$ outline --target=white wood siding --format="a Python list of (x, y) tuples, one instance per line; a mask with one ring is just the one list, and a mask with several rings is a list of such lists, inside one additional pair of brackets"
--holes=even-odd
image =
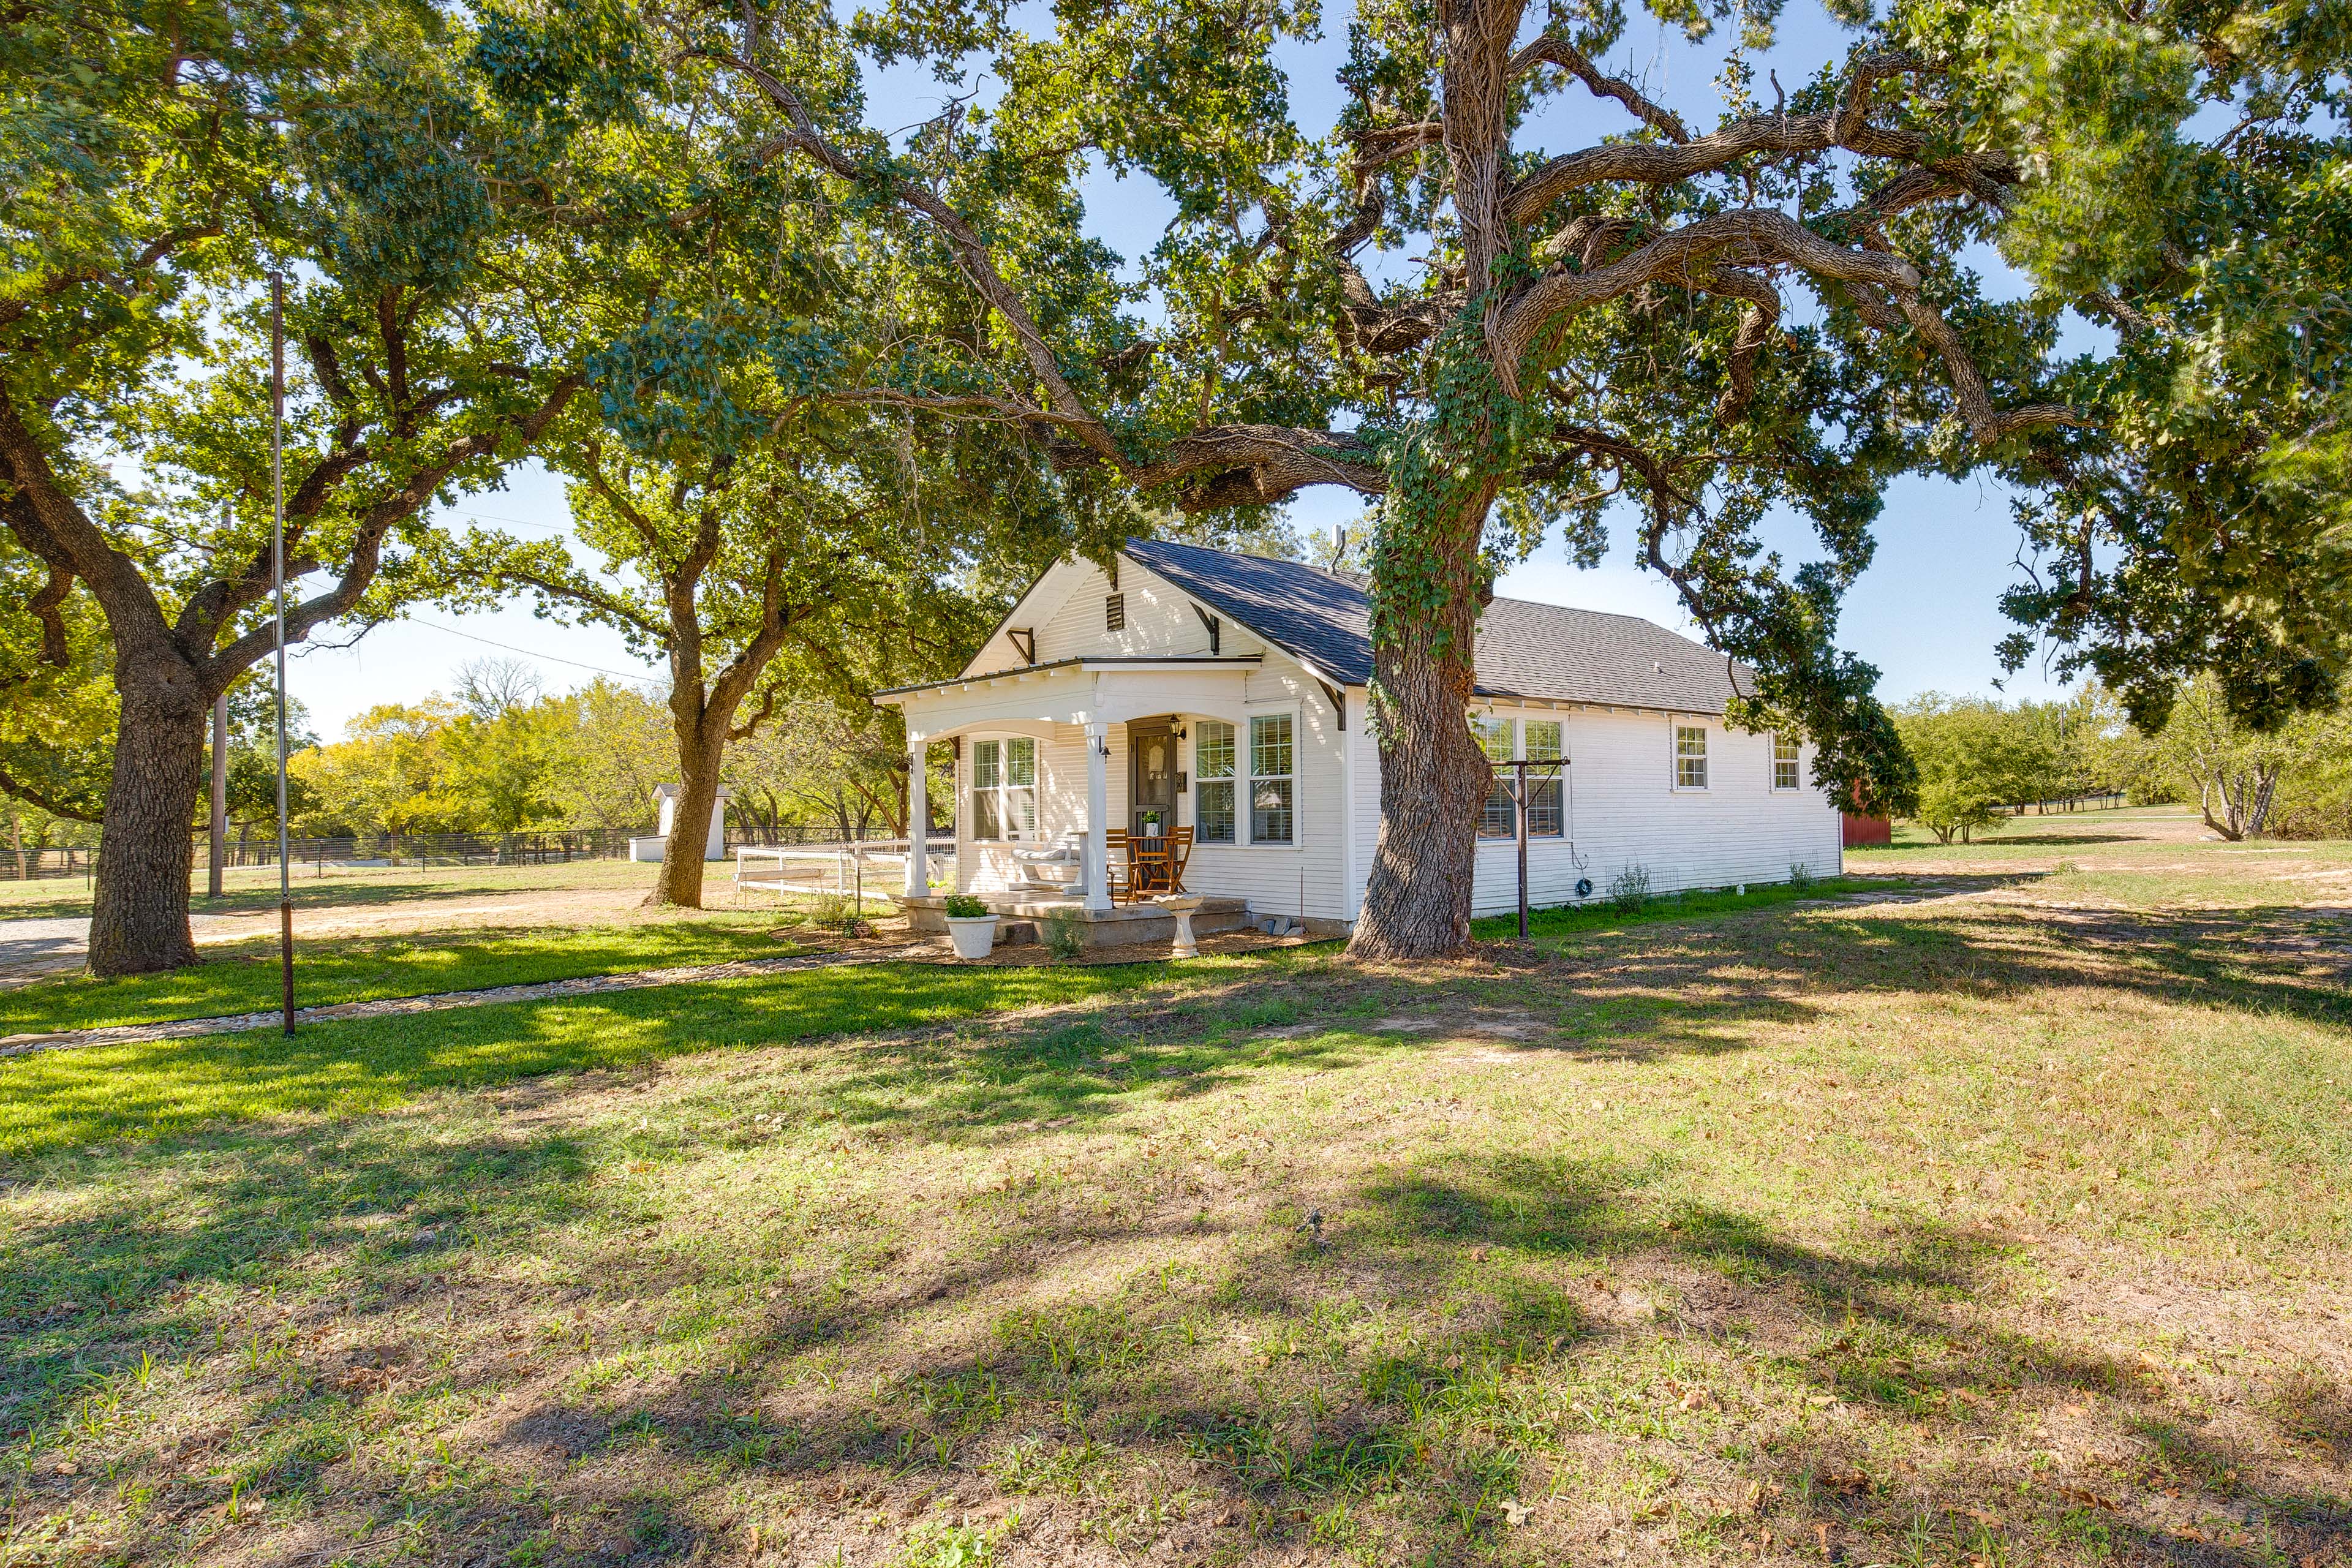
[[(1244, 712), (1294, 714), (1294, 846), (1196, 844), (1186, 882), (1194, 891), (1247, 898), (1254, 912), (1338, 920), (1354, 918), (1346, 886), (1341, 742), (1338, 713), (1318, 684), (1284, 654), (1269, 650), (1265, 666), (1246, 679)], [(1187, 740), (1181, 749), (1188, 782), (1198, 780), (1194, 754), (1195, 725), (1187, 721)], [(1246, 722), (1236, 726), (1237, 762), (1245, 773), (1249, 741)], [(1124, 747), (1112, 759), (1119, 767), (1112, 799), (1125, 802)], [(1238, 837), (1247, 837), (1248, 804), (1237, 789)], [(1198, 826), (1189, 789), (1179, 809), (1182, 825)], [(1360, 711), (1353, 711), (1349, 721), (1360, 722)], [(1230, 626), (1224, 646), (1233, 647)]]
[[(1798, 863), (1816, 876), (1837, 876), (1843, 866), (1842, 816), (1811, 782), (1811, 746), (1801, 749), (1801, 789), (1771, 789), (1772, 736), (1727, 730), (1720, 720), (1628, 710), (1524, 708), (1500, 704), (1479, 711), (1511, 720), (1560, 721), (1570, 774), (1564, 837), (1529, 839), (1529, 905), (1543, 908), (1575, 902), (1575, 883), (1589, 878), (1596, 899), (1605, 897), (1612, 879), (1632, 865), (1645, 868), (1654, 892), (1786, 881)], [(1357, 750), (1358, 851), (1354, 897), (1360, 910), (1379, 834), (1379, 764), (1376, 746), (1367, 733), (1351, 737)], [(1517, 903), (1517, 844), (1508, 838), (1478, 841), (1473, 910), (1481, 915), (1508, 912)], [(1675, 725), (1702, 725), (1708, 732), (1709, 786), (1703, 791), (1674, 788)]]
[(1006, 737), (1017, 731), (991, 730), (983, 724), (962, 736), (957, 767), (958, 891), (986, 893), (1003, 891), (1017, 876), (1013, 852), (1053, 844), (1066, 833), (1083, 831), (1087, 794), (1086, 739), (1081, 726), (1057, 725), (1016, 732), (1034, 734), (1037, 741), (1037, 789), (1039, 839), (1037, 843), (976, 842), (971, 837), (973, 815), (971, 808), (974, 741)]
[[(1351, 921), (1360, 911), (1381, 829), (1378, 749), (1365, 727), (1365, 691), (1349, 689), (1345, 730), (1322, 686), (1302, 666), (1226, 619), (1219, 653), (1264, 656), (1257, 669), (1043, 675), (921, 702), (918, 728), (964, 733), (957, 777), (961, 881), (966, 891), (998, 891), (1017, 875), (1011, 845), (974, 845), (969, 838), (972, 740), (1021, 732), (1037, 737), (1040, 842), (1085, 830), (1087, 740), (1074, 717), (1175, 715), (1188, 732), (1179, 757), (1189, 784), (1196, 782), (1197, 705), (1236, 727), (1244, 770), (1249, 713), (1284, 711), (1295, 714), (1295, 846), (1195, 846), (1187, 881), (1195, 891), (1248, 899), (1253, 911)], [(1721, 721), (1649, 710), (1495, 705), (1497, 718), (1559, 721), (1570, 766), (1566, 837), (1529, 842), (1530, 902), (1538, 908), (1573, 902), (1576, 881), (1589, 878), (1598, 899), (1629, 865), (1645, 868), (1654, 891), (1787, 880), (1794, 864), (1825, 877), (1843, 868), (1841, 815), (1810, 782), (1812, 749), (1802, 752), (1799, 791), (1772, 790), (1772, 737), (1726, 730)], [(1206, 656), (1209, 634), (1182, 592), (1130, 561), (1121, 566), (1126, 626), (1114, 634), (1104, 626), (1105, 574), (1089, 563), (1065, 563), (1042, 581), (1013, 620), (1036, 630), (1038, 663), (1090, 656)], [(1480, 915), (1507, 912), (1517, 903), (1516, 847), (1507, 839), (1480, 841), (1473, 906)], [(1702, 724), (1708, 732), (1709, 786), (1703, 791), (1674, 788), (1674, 725)], [(1129, 819), (1127, 726), (1112, 724), (1108, 773), (1110, 826)], [(1016, 668), (1023, 661), (1002, 637), (972, 662), (973, 673)], [(1179, 823), (1196, 826), (1192, 791), (1180, 797)]]
[[(1106, 628), (1105, 601), (1111, 589), (1102, 570), (1089, 563), (1076, 574), (1048, 615), (1046, 596), (1041, 594), (1029, 608), (1037, 617), (1037, 656), (1040, 663), (1084, 656), (1115, 657), (1145, 655), (1204, 656), (1209, 653), (1209, 633), (1184, 594), (1132, 563), (1123, 563), (1120, 574), (1125, 615), (1125, 629), (1112, 633)], [(1264, 643), (1227, 621), (1223, 624), (1219, 652), (1226, 657), (1265, 652)]]

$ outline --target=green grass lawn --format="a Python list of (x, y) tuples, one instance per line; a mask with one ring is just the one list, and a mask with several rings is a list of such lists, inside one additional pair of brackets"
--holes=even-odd
[[(1604, 894), (1586, 903), (1530, 910), (1528, 938), (1538, 944), (1556, 944), (1578, 938), (1622, 931), (1645, 923), (1762, 910), (1792, 903), (1839, 898), (1856, 892), (1906, 888), (1908, 881), (1843, 877), (1815, 879), (1801, 885), (1786, 883), (1751, 885), (1742, 891), (1732, 889), (1696, 889), (1651, 898), (1631, 908), (1615, 905)], [(1474, 921), (1473, 931), (1477, 940), (1494, 942), (1517, 940), (1517, 920), (1516, 913)]]
[[(620, 860), (580, 861), (514, 866), (361, 868), (297, 864), (289, 880), (289, 893), (298, 910), (350, 906), (391, 905), (430, 899), (581, 889), (650, 887), (657, 867)], [(90, 892), (79, 878), (0, 883), (0, 920), (87, 916), (90, 907)], [(206, 878), (201, 861), (193, 878), (192, 909), (202, 914), (261, 913), (277, 909), (280, 885), (275, 867), (236, 868), (226, 873), (223, 896), (216, 900), (205, 895)], [(721, 883), (731, 876), (731, 867), (722, 862), (709, 868)]]
[[(708, 913), (686, 918), (564, 928), (471, 928), (441, 934), (298, 940), (297, 999), (300, 1005), (319, 1005), (749, 958), (774, 958), (797, 951), (775, 910), (751, 914)], [(0, 991), (0, 1035), (232, 1015), (277, 1007), (280, 997), (279, 951), (275, 937), (203, 947), (203, 963), (168, 973), (101, 979), (74, 973)]]
[(1981, 857), (1931, 874), (1979, 896), (1886, 904), (1748, 903), (1498, 945), (1464, 964), (1365, 970), (1324, 947), (1172, 966), (842, 969), (265, 1034), (0, 1061), (0, 1469), (10, 1562), (953, 1564), (1357, 1563), (2339, 1564), (2352, 1559), (2352, 923), (2286, 895), (2347, 863), (2345, 845), (2271, 861), (2177, 842), (2131, 867), (2059, 872)]
[[(320, 1005), (790, 953), (791, 940), (778, 941), (780, 913), (772, 910), (750, 913), (710, 911), (672, 920), (568, 928), (482, 929), (407, 937), (340, 937), (299, 942), (298, 1004)], [(275, 939), (205, 947), (205, 963), (171, 973), (101, 980), (72, 973), (0, 991), (0, 1036), (226, 1016), (278, 1006), (280, 969)], [(1657, 898), (1634, 911), (1595, 905), (1534, 912), (1529, 934), (1542, 943), (1664, 920), (1700, 918), (1843, 893), (1877, 884), (1844, 878), (1799, 887), (1758, 885), (1742, 896), (1725, 889)], [(1501, 941), (1516, 934), (1516, 916), (1477, 921), (1480, 938)]]

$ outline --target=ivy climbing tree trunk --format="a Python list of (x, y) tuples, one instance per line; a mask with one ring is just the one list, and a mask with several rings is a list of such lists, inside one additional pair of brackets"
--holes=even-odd
[[(1490, 788), (1491, 771), (1465, 721), (1474, 686), (1473, 651), (1484, 586), (1472, 581), (1493, 488), (1485, 486), (1455, 500), (1423, 538), (1384, 530), (1373, 562), (1376, 613), (1391, 626), (1375, 648), (1376, 706), (1381, 775), (1381, 826), (1360, 918), (1349, 948), (1351, 955), (1376, 960), (1412, 959), (1456, 952), (1468, 941), (1478, 812)], [(1403, 601), (1434, 599), (1409, 612)]]

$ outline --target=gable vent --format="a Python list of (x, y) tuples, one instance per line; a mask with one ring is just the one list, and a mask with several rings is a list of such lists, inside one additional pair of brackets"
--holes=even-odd
[(1114, 632), (1123, 630), (1126, 623), (1123, 593), (1112, 593), (1107, 595), (1105, 602), (1105, 622), (1107, 630)]

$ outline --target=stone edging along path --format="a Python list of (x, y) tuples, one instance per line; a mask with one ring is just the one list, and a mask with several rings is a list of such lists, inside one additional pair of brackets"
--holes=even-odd
[[(931, 955), (935, 950), (929, 942), (912, 942), (886, 948), (837, 951), (769, 959), (743, 960), (404, 997), (381, 999), (296, 1009), (296, 1022), (400, 1016), (454, 1008), (566, 998), (838, 965), (895, 962)], [(282, 1014), (273, 1010), (238, 1015), (0, 1037), (0, 1058), (46, 1051), (243, 1032), (278, 1025)]]

